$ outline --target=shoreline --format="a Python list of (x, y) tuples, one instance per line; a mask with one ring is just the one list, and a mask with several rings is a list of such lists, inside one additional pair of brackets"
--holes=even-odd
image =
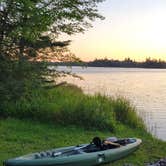
[[(146, 163), (153, 162), (165, 157), (166, 151), (166, 142), (160, 140), (154, 137), (149, 133), (145, 129), (140, 118), (135, 114), (134, 110), (127, 101), (121, 100), (113, 100), (105, 96), (89, 96), (84, 94), (80, 88), (72, 85), (55, 88), (57, 89), (47, 90), (48, 93), (44, 92), (44, 95), (42, 99), (42, 91), (39, 92), (41, 96), (37, 97), (35, 92), (35, 98), (31, 98), (33, 102), (28, 104), (28, 100), (26, 99), (24, 104), (21, 100), (17, 105), (10, 105), (11, 108), (8, 107), (8, 116), (6, 113), (6, 118), (0, 119), (0, 132), (2, 136), (0, 143), (0, 151), (2, 155), (0, 157), (0, 164), (4, 160), (25, 154), (59, 147), (81, 144), (81, 143), (90, 142), (93, 137), (96, 136), (103, 138), (114, 136), (121, 138), (132, 137), (141, 138), (143, 142), (139, 149), (127, 157), (107, 165), (110, 166), (122, 166), (126, 164), (136, 166), (142, 166)], [(90, 118), (92, 112), (95, 119)], [(12, 107), (13, 112), (9, 112)], [(56, 112), (60, 110), (63, 112)], [(101, 117), (102, 114), (103, 120)]]

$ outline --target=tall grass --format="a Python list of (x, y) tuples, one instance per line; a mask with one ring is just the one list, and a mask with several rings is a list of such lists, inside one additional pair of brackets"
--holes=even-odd
[(119, 97), (119, 98), (113, 100), (112, 104), (113, 104), (114, 111), (116, 120), (133, 128), (137, 128), (137, 127), (145, 129), (145, 126), (143, 120), (137, 115), (136, 108), (132, 105), (131, 104), (128, 100), (123, 97)]
[(19, 101), (7, 103), (9, 102), (4, 103), (0, 113), (1, 116), (8, 117), (27, 118), (32, 119), (38, 121), (44, 121), (53, 123), (58, 124), (68, 125), (69, 124), (78, 125), (82, 127), (91, 129), (92, 128), (96, 128), (102, 130), (106, 130), (115, 131), (116, 124), (120, 122), (131, 127), (144, 127), (142, 120), (137, 116), (135, 109), (131, 106), (129, 102), (123, 98), (116, 99), (105, 96), (98, 94), (92, 96), (83, 94), (82, 90), (78, 87), (71, 85), (66, 86), (62, 86), (54, 89), (46, 90), (34, 90), (32, 94), (22, 98)]

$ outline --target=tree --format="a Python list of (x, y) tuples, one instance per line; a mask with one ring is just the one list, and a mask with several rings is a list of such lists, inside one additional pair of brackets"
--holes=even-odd
[[(62, 33), (71, 34), (85, 31), (85, 29), (91, 26), (90, 22), (97, 18), (103, 19), (103, 17), (98, 14), (97, 3), (104, 1), (102, 0), (1, 0), (0, 3), (0, 46), (1, 50), (5, 51), (7, 50), (12, 52), (11, 54), (17, 55), (20, 60), (24, 54), (25, 48), (30, 43), (34, 43), (42, 36), (44, 32), (48, 32), (47, 34), (51, 40), (55, 41), (58, 35)], [(12, 51), (15, 47), (14, 52)]]
[(83, 32), (91, 26), (91, 21), (97, 18), (102, 19), (104, 18), (98, 13), (97, 4), (104, 0), (0, 0), (0, 69), (0, 93), (2, 95), (0, 99), (17, 99), (16, 96), (20, 97), (21, 95), (25, 95), (27, 90), (32, 89), (41, 84), (49, 75), (56, 76), (64, 75), (69, 73), (53, 71), (48, 70), (47, 65), (42, 63), (37, 63), (32, 60), (50, 60), (49, 58), (53, 56), (57, 60), (61, 61), (72, 60), (70, 61), (79, 60), (72, 54), (71, 54), (67, 47), (71, 41), (66, 41), (58, 42), (58, 36), (64, 33), (70, 35), (76, 33)]

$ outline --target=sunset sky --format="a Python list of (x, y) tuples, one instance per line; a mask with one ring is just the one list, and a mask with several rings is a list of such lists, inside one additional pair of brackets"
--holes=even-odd
[(106, 17), (105, 21), (98, 20), (93, 23), (93, 28), (89, 29), (83, 34), (78, 34), (71, 37), (73, 41), (70, 48), (77, 56), (84, 60), (92, 60), (96, 58), (104, 58), (104, 57), (116, 59), (123, 59), (127, 57), (140, 61), (145, 59), (146, 57), (159, 58), (166, 60), (166, 0), (106, 0), (105, 2), (99, 5), (99, 10), (102, 15)]

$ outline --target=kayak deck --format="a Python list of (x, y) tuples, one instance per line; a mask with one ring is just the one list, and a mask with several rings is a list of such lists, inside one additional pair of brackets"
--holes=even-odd
[(56, 149), (49, 150), (31, 154), (12, 159), (10, 159), (4, 162), (4, 165), (7, 166), (45, 166), (43, 165), (56, 166), (63, 165), (68, 166), (72, 165), (81, 166), (91, 166), (113, 161), (125, 156), (137, 149), (137, 147), (141, 144), (141, 140), (139, 139), (132, 138), (129, 138), (125, 139), (120, 139), (112, 142), (117, 143), (121, 145), (119, 147), (115, 146), (109, 146), (97, 147), (94, 143), (78, 145), (79, 146), (73, 146)]
[[(56, 149), (54, 150), (44, 151), (37, 153), (34, 154), (34, 156), (31, 156), (35, 159), (47, 158), (50, 157), (48, 158), (55, 157), (62, 157), (67, 156), (76, 155), (84, 153), (91, 153), (96, 152), (103, 151), (111, 149), (120, 148), (115, 146), (111, 147), (106, 147), (100, 148), (95, 146), (97, 145), (91, 144), (82, 144), (84, 145), (79, 145), (71, 147), (64, 149), (56, 150)], [(125, 146), (132, 143), (136, 142), (136, 139), (121, 139), (113, 142), (119, 143), (121, 146)]]

